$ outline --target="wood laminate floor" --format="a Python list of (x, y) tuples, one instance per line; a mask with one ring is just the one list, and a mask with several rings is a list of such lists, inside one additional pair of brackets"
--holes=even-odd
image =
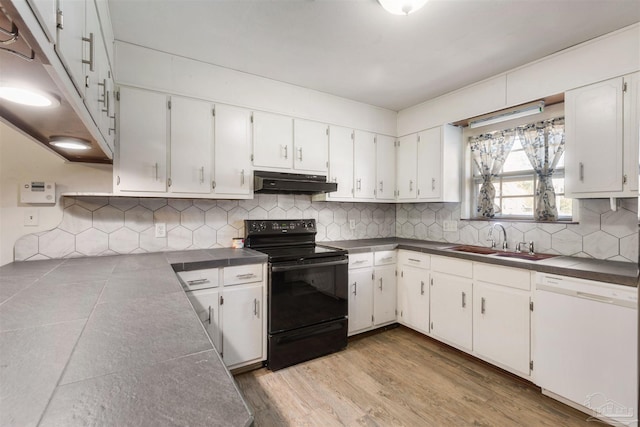
[(236, 380), (254, 414), (256, 427), (285, 426), (561, 426), (597, 426), (601, 423), (587, 421), (588, 415), (546, 397), (533, 385), (404, 327), (393, 329), (351, 341), (344, 351), (274, 372), (264, 368), (235, 376)]

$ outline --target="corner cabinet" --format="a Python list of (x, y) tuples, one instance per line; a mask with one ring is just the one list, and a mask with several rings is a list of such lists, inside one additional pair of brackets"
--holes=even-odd
[(602, 82), (565, 92), (565, 184), (567, 197), (578, 198), (637, 197), (638, 187), (638, 156), (639, 120), (638, 116), (639, 72), (631, 75), (610, 79)]

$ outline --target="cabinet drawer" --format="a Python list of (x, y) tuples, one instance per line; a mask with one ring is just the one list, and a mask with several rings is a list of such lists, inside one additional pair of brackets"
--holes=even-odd
[(506, 286), (518, 289), (527, 290), (531, 290), (531, 275), (530, 271), (521, 269), (498, 266), (482, 263), (474, 263), (474, 267), (473, 271), (475, 280)]
[(177, 275), (185, 290), (187, 291), (191, 291), (200, 289), (215, 288), (219, 286), (219, 268), (213, 268), (211, 269), (205, 269), (199, 270), (178, 272)]
[(349, 254), (348, 259), (349, 257), (349, 269), (358, 268), (371, 267), (373, 264), (373, 252), (366, 252), (364, 253)]
[(400, 264), (404, 265), (408, 265), (419, 268), (426, 269), (430, 269), (431, 260), (431, 256), (427, 254), (418, 252), (410, 251), (399, 251), (398, 258)]
[(473, 277), (473, 263), (470, 261), (449, 257), (433, 256), (431, 260), (431, 270), (439, 272), (462, 277), (471, 278)]
[(244, 265), (224, 268), (223, 272), (224, 282), (225, 287), (226, 286), (246, 283), (259, 282), (263, 280), (263, 264), (252, 264), (248, 265)]
[(376, 266), (383, 265), (388, 265), (396, 263), (396, 253), (395, 249), (390, 251), (378, 251), (374, 253), (374, 261)]

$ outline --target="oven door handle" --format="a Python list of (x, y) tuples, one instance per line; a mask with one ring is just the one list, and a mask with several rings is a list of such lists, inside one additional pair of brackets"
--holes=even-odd
[(344, 265), (348, 264), (348, 259), (343, 260), (327, 262), (321, 262), (309, 264), (292, 265), (288, 266), (283, 266), (271, 265), (271, 272), (280, 272), (311, 268), (318, 267), (326, 267), (331, 266)]

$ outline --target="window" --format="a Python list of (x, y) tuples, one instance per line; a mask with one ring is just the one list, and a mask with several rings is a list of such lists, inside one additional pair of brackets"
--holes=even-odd
[[(535, 171), (523, 145), (525, 136), (521, 130), (515, 133), (513, 144), (505, 159), (501, 169), (498, 173), (494, 173), (491, 181), (495, 189), (495, 218), (506, 219), (517, 219), (532, 220), (536, 219), (536, 211), (538, 199), (535, 195), (540, 177)], [(557, 220), (572, 220), (572, 200), (564, 197), (564, 153), (559, 153), (560, 157), (557, 161), (551, 180), (556, 193)], [(473, 167), (473, 206), (481, 196), (480, 190), (483, 183), (483, 178), (476, 163)], [(525, 129), (522, 127), (517, 130)], [(478, 217), (482, 217), (477, 213)]]

